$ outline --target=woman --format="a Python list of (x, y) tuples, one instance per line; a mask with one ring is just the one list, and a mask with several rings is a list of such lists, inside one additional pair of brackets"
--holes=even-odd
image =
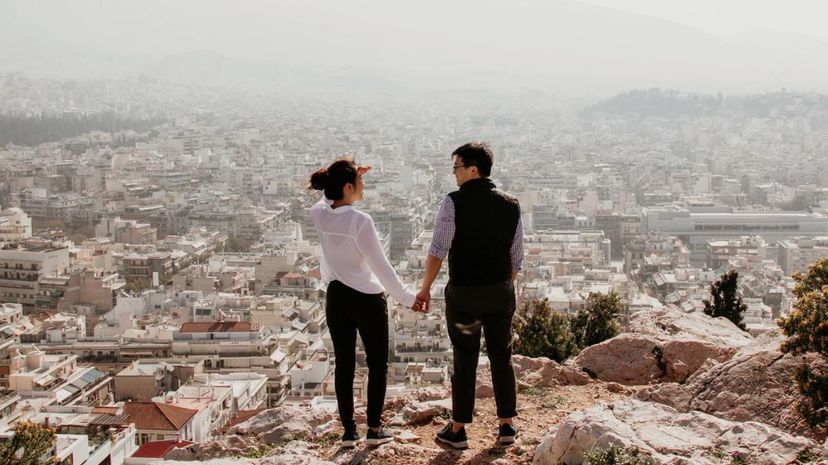
[(365, 347), (368, 369), (367, 421), (369, 429), (366, 436), (366, 444), (377, 445), (392, 441), (393, 437), (382, 428), (381, 417), (385, 397), (388, 354), (388, 313), (384, 291), (388, 291), (394, 298), (405, 306), (415, 308), (415, 295), (405, 288), (384, 254), (372, 217), (352, 207), (353, 203), (362, 199), (364, 190), (363, 176), (371, 167), (358, 167), (353, 159), (338, 159), (327, 168), (322, 168), (311, 175), (310, 188), (324, 191), (324, 197), (310, 209), (310, 214), (319, 236), (322, 250), (320, 268), (323, 281), (327, 282), (326, 315), (335, 353), (335, 387), (340, 419), (344, 429), (342, 447), (354, 447), (360, 439), (353, 417), (353, 384), (355, 369), (356, 332), (358, 331)]

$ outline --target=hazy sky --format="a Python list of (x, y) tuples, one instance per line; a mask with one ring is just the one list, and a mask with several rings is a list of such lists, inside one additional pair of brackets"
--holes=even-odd
[[(822, 25), (828, 16), (828, 2), (813, 0), (626, 0), (421, 0), (412, 3), (383, 0), (144, 0), (136, 1), (102, 0), (0, 0), (0, 72), (32, 65), (68, 70), (103, 57), (139, 62), (182, 52), (211, 50), (233, 57), (284, 64), (368, 67), (385, 71), (443, 73), (452, 80), (475, 69), (515, 76), (558, 77), (561, 83), (618, 80), (618, 86), (667, 85), (715, 88), (722, 82), (724, 88), (743, 88), (743, 80), (756, 80), (758, 88), (819, 88), (828, 81), (828, 29)], [(787, 32), (778, 36), (774, 33), (742, 34), (754, 30)]]
[[(545, 3), (556, 3), (556, 0), (513, 1), (469, 0), (398, 2), (383, 0), (316, 1), (294, 0), (142, 0), (138, 1), (106, 0), (3, 0), (0, 4), (0, 33), (4, 39), (0, 47), (25, 46), (43, 46), (56, 49), (67, 45), (87, 47), (94, 51), (158, 52), (164, 49), (179, 51), (207, 48), (256, 58), (255, 48), (271, 49), (267, 42), (274, 40), (297, 41), (312, 39), (314, 35), (336, 32), (363, 38), (375, 46), (385, 40), (385, 35), (407, 30), (436, 35), (452, 42), (458, 38), (450, 31), (466, 19), (488, 27), (520, 28), (521, 24), (507, 24), (512, 11)], [(770, 29), (808, 35), (828, 42), (828, 28), (823, 26), (828, 14), (828, 2), (820, 0), (683, 0), (575, 0), (584, 3), (672, 20), (715, 34), (732, 34), (758, 29)]]
[(813, 36), (822, 40), (828, 41), (828, 30), (825, 26), (825, 18), (828, 18), (828, 2), (820, 0), (698, 0), (691, 1), (670, 0), (582, 0), (586, 3), (669, 19), (716, 34), (732, 34), (757, 29), (770, 29)]

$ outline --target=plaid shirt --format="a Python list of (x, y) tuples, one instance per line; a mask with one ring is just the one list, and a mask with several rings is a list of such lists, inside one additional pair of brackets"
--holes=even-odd
[[(454, 204), (450, 196), (446, 196), (441, 204), (436, 217), (432, 242), (429, 250), (429, 254), (441, 260), (445, 260), (451, 246), (455, 232), (455, 211)], [(524, 256), (523, 239), (523, 229), (522, 220), (519, 216), (519, 218), (510, 252), (512, 271), (516, 272), (521, 270)]]

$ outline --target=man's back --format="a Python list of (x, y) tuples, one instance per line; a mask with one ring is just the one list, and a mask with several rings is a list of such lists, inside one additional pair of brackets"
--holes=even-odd
[(520, 209), (517, 199), (508, 194), (497, 189), (489, 178), (479, 178), (467, 182), (458, 190), (450, 194), (454, 208), (454, 216), (455, 231), (449, 254), (449, 275), (451, 283), (457, 285), (483, 285), (508, 281), (511, 277), (512, 267), (511, 252), (520, 216)]
[(449, 281), (445, 289), (445, 312), (448, 331), (453, 347), (452, 402), (452, 422), (437, 434), (437, 440), (456, 448), (469, 447), (464, 425), (472, 421), (474, 409), (476, 372), (480, 350), (481, 333), (485, 335), (499, 422), (498, 439), (500, 443), (513, 443), (518, 431), (512, 426), (512, 418), (517, 417), (515, 377), (511, 362), (512, 321), (516, 304), (514, 280), (521, 268), (523, 257), (523, 231), (518, 200), (498, 190), (489, 178), (494, 157), (489, 146), (479, 142), (471, 142), (460, 147), (452, 153), (454, 176), (460, 189), (448, 195), (443, 201), (435, 219), (434, 232), (426, 263), (422, 287), (416, 297), (425, 303), (426, 312), (431, 298), (431, 287), (447, 255), (449, 260)]

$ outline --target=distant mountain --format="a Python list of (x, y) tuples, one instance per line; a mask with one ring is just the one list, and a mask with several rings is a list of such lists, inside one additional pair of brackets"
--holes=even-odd
[(757, 94), (746, 94), (724, 97), (721, 93), (713, 94), (684, 93), (674, 90), (666, 90), (651, 88), (625, 92), (583, 109), (581, 114), (587, 116), (599, 114), (628, 115), (636, 114), (642, 117), (688, 117), (724, 115), (736, 113), (750, 117), (765, 118), (773, 116), (784, 117), (797, 117), (820, 114), (828, 117), (828, 96), (823, 94), (781, 91)]
[(229, 57), (220, 53), (212, 51), (196, 51), (169, 55), (136, 68), (135, 72), (142, 75), (178, 82), (192, 82), (210, 85), (215, 84), (227, 84), (248, 82), (254, 77), (258, 79), (266, 78), (274, 73), (275, 69), (264, 63)]
[(687, 94), (672, 90), (663, 90), (655, 88), (644, 90), (634, 90), (620, 94), (585, 109), (582, 113), (587, 116), (599, 113), (616, 114), (636, 114), (643, 117), (656, 116), (666, 117), (687, 116), (711, 116), (720, 112), (722, 101), (720, 96), (700, 94)]

